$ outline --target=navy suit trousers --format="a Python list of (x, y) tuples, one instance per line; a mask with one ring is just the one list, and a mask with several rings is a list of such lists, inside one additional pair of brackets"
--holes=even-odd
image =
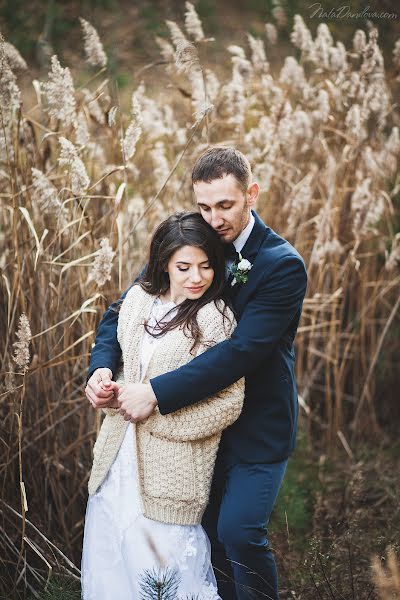
[(211, 541), (212, 553), (212, 560), (218, 585), (219, 594), (223, 600), (249, 600), (259, 598), (270, 600), (279, 600), (277, 570), (273, 554), (269, 545), (267, 525), (285, 473), (287, 462), (252, 464), (240, 462), (230, 454), (220, 450), (215, 468), (209, 504), (205, 512), (202, 523)]

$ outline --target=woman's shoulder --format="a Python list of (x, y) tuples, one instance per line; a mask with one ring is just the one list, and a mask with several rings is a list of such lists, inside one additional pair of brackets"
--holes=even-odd
[(200, 308), (198, 312), (198, 318), (203, 320), (215, 315), (216, 318), (222, 318), (223, 313), (224, 314), (230, 317), (233, 317), (233, 313), (231, 309), (225, 301), (221, 298), (217, 299), (209, 302)]
[(120, 314), (119, 319), (127, 318), (131, 318), (134, 313), (148, 302), (154, 297), (144, 290), (139, 283), (135, 283), (128, 291), (123, 299), (120, 310)]
[(129, 325), (130, 324), (134, 324), (142, 313), (144, 314), (151, 304), (151, 298), (155, 298), (149, 294), (136, 282), (128, 291), (123, 299), (120, 309), (118, 318), (117, 339), (122, 345), (124, 333)]
[(213, 332), (217, 333), (219, 331), (227, 337), (229, 336), (232, 330), (236, 325), (234, 314), (230, 307), (221, 299), (217, 299), (208, 303), (198, 310), (197, 321), (200, 328), (203, 332)]
[(150, 298), (152, 296), (143, 289), (140, 283), (134, 283), (127, 293), (123, 300), (123, 304), (128, 305), (133, 305), (140, 302)]

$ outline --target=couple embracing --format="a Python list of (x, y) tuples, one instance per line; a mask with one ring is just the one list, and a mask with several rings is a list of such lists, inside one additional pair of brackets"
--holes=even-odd
[(254, 209), (260, 191), (246, 157), (234, 148), (218, 146), (209, 149), (197, 159), (192, 172), (193, 191), (200, 212), (174, 214), (159, 225), (152, 238), (147, 266), (123, 296), (107, 310), (99, 326), (91, 358), (86, 394), (92, 405), (106, 413), (95, 447), (85, 524), (82, 563), (82, 587), (84, 600), (130, 600), (142, 598), (154, 579), (174, 591), (168, 597), (184, 600), (195, 597), (199, 600), (279, 599), (276, 563), (268, 540), (267, 525), (295, 442), (298, 410), (293, 345), (307, 284), (305, 265), (297, 250), (263, 223)]

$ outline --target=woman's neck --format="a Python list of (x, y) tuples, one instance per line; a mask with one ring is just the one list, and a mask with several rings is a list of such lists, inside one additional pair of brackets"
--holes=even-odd
[(178, 294), (174, 293), (174, 291), (170, 289), (168, 289), (164, 294), (160, 294), (160, 298), (162, 302), (166, 303), (168, 302), (172, 302), (177, 305), (182, 303), (186, 298), (185, 297)]

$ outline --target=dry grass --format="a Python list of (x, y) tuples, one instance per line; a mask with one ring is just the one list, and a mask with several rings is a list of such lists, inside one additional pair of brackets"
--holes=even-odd
[(380, 599), (383, 600), (391, 600), (400, 599), (400, 569), (399, 564), (393, 549), (389, 547), (387, 554), (386, 562), (387, 566), (383, 566), (377, 555), (374, 559), (372, 565), (375, 584), (378, 590)]
[[(374, 29), (367, 39), (359, 34), (351, 50), (333, 42), (328, 28), (322, 23), (314, 41), (300, 17), (296, 18), (292, 39), (297, 57), (286, 57), (280, 74), (271, 74), (263, 42), (249, 36), (249, 49), (230, 45), (227, 56), (232, 60), (232, 76), (220, 82), (212, 71), (202, 66), (197, 52), (213, 42), (205, 37), (191, 13), (187, 16), (187, 35), (175, 24), (169, 24), (172, 42), (159, 41), (170, 86), (162, 97), (147, 95), (145, 82), (135, 87), (130, 114), (122, 114), (118, 91), (108, 78), (100, 41), (85, 21), (85, 49), (90, 65), (102, 65), (77, 89), (69, 70), (54, 57), (46, 83), (32, 82), (38, 101), (26, 110), (18, 86), (17, 71), (25, 66), (3, 43), (0, 52), (0, 108), (1, 330), (1, 471), (2, 493), (0, 530), (5, 552), (0, 558), (3, 569), (0, 588), (11, 590), (17, 583), (34, 594), (54, 568), (77, 578), (91, 448), (101, 417), (90, 408), (82, 390), (97, 322), (108, 303), (130, 284), (145, 258), (148, 237), (155, 224), (174, 210), (192, 207), (190, 168), (196, 155), (207, 143), (224, 142), (236, 145), (249, 157), (262, 190), (258, 211), (271, 226), (292, 241), (308, 262), (310, 282), (297, 344), (299, 389), (311, 439), (321, 440), (330, 451), (342, 444), (351, 457), (357, 436), (379, 432), (380, 424), (394, 409), (394, 353), (398, 328), (400, 238), (396, 231), (398, 196), (399, 114), (391, 94), (399, 82), (388, 79)], [(400, 58), (396, 52), (392, 72), (399, 68)], [(143, 78), (154, 76), (151, 68), (143, 70)], [(268, 44), (275, 37), (268, 28)], [(24, 314), (20, 336), (15, 336)]]

